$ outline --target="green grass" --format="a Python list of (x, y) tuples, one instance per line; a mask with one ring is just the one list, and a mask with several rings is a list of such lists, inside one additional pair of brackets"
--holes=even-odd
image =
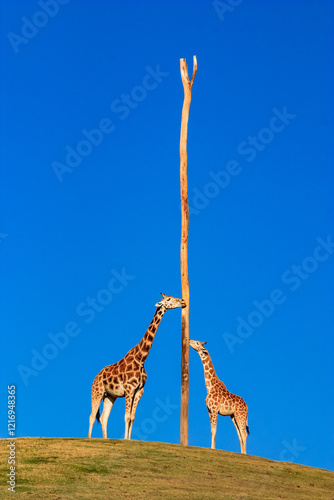
[[(114, 498), (123, 499), (189, 499), (266, 500), (277, 499), (300, 500), (304, 499), (321, 500), (334, 500), (334, 472), (289, 463), (277, 462), (257, 457), (222, 451), (160, 443), (121, 440), (40, 438), (18, 438), (16, 442), (17, 473), (15, 499), (89, 499), (94, 500)], [(1, 470), (3, 479), (9, 471), (7, 440), (1, 440)], [(0, 498), (8, 498), (7, 486), (1, 488)]]

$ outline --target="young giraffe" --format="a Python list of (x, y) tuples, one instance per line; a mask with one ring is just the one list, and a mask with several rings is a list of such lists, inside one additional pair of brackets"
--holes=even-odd
[[(113, 405), (116, 399), (124, 397), (126, 401), (125, 422), (125, 434), (124, 439), (130, 439), (132, 427), (135, 417), (136, 408), (143, 393), (147, 377), (144, 367), (145, 361), (148, 355), (154, 339), (157, 330), (163, 316), (168, 309), (172, 309), (180, 307), (187, 307), (184, 300), (162, 294), (162, 300), (156, 304), (157, 309), (149, 326), (141, 341), (126, 354), (124, 358), (112, 365), (108, 365), (100, 371), (94, 380), (91, 393), (92, 401), (92, 409), (89, 421), (89, 430), (88, 437), (90, 439), (95, 418), (102, 423), (103, 438), (107, 438), (107, 422)], [(103, 408), (101, 419), (99, 409), (102, 399), (103, 401)]]
[[(212, 439), (210, 448), (215, 449), (215, 439), (217, 424), (217, 420), (218, 414), (225, 416), (230, 416), (236, 428), (241, 446), (241, 453), (246, 454), (246, 440), (249, 433), (248, 420), (248, 407), (244, 400), (240, 397), (229, 392), (223, 382), (219, 380), (216, 374), (209, 354), (204, 346), (206, 342), (190, 340), (189, 343), (192, 348), (198, 352), (203, 363), (205, 382), (207, 390), (207, 396), (205, 401), (209, 414), (211, 425), (211, 433)], [(246, 433), (245, 426), (248, 431)]]

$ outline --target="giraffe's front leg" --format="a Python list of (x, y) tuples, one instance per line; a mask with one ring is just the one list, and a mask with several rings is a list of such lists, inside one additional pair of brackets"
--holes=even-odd
[(130, 439), (130, 431), (131, 417), (131, 413), (134, 401), (135, 394), (136, 393), (132, 392), (130, 394), (125, 395), (126, 400), (125, 421), (125, 432), (124, 439)]
[(215, 449), (215, 439), (217, 424), (218, 411), (213, 411), (208, 408), (209, 415), (210, 419), (211, 427), (211, 449)]
[(131, 439), (131, 435), (133, 423), (135, 419), (135, 415), (137, 406), (141, 398), (144, 391), (144, 388), (143, 388), (139, 390), (138, 390), (135, 395), (132, 407), (130, 422), (129, 427), (129, 434), (128, 439)]

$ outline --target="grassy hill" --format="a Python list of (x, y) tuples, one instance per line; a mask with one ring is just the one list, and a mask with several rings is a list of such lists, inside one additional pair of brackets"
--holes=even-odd
[[(90, 499), (94, 500), (114, 498), (123, 499), (171, 499), (175, 498), (190, 499), (259, 499), (263, 500), (280, 499), (292, 499), (334, 500), (334, 473), (325, 470), (222, 451), (191, 447), (187, 448), (178, 445), (150, 442), (92, 439), (18, 438), (16, 442), (17, 474), (15, 499)], [(7, 440), (1, 439), (1, 467), (2, 479), (9, 473)], [(0, 497), (3, 498), (9, 494), (3, 480)]]

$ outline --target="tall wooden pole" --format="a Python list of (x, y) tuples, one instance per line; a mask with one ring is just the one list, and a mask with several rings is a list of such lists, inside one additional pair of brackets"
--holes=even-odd
[(184, 89), (184, 99), (182, 111), (180, 145), (180, 173), (181, 195), (181, 225), (181, 247), (180, 252), (181, 270), (182, 297), (188, 306), (182, 309), (181, 323), (182, 335), (181, 370), (181, 401), (180, 424), (180, 441), (181, 445), (188, 446), (188, 412), (189, 390), (189, 288), (188, 265), (188, 242), (189, 220), (188, 193), (187, 170), (187, 141), (188, 121), (192, 92), (192, 87), (197, 70), (197, 61), (196, 56), (193, 56), (193, 72), (191, 81), (189, 81), (188, 69), (186, 59), (180, 59), (180, 65), (181, 77)]

